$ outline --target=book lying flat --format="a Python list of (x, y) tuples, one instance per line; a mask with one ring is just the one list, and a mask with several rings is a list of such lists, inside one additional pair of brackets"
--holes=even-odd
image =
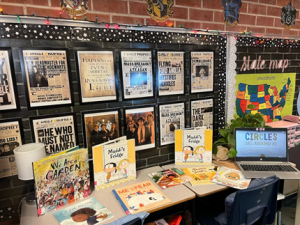
[(251, 181), (251, 179), (246, 179), (244, 175), (241, 172), (241, 171), (225, 167), (221, 167), (216, 174), (211, 180), (212, 182), (223, 185), (238, 189), (247, 189)]
[(114, 217), (113, 213), (106, 208), (99, 202), (93, 197), (80, 202), (79, 202), (69, 207), (62, 209), (58, 211), (53, 214), (58, 221), (61, 225), (90, 225), (99, 224), (113, 217)]
[(212, 184), (211, 180), (217, 172), (218, 168), (218, 166), (205, 166), (201, 167), (185, 168), (182, 168), (183, 172), (187, 175), (193, 178), (193, 180), (189, 183), (193, 186), (199, 185), (203, 185)]
[(143, 211), (147, 211), (170, 202), (170, 200), (153, 184), (149, 181), (142, 182), (127, 186), (120, 188), (114, 189), (113, 192), (115, 196), (120, 203), (127, 215), (128, 214), (135, 214)]
[(163, 189), (176, 186), (193, 180), (193, 178), (192, 177), (187, 175), (181, 170), (176, 168), (171, 168), (173, 169), (167, 169), (162, 171), (156, 172), (147, 175), (155, 182), (155, 183)]

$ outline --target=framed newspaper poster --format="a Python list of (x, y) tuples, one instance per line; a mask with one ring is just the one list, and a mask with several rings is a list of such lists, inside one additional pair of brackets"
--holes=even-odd
[(11, 50), (7, 48), (0, 48), (0, 111), (4, 111), (15, 110), (19, 108), (19, 104), (18, 99), (16, 96), (18, 96), (17, 91), (15, 77), (13, 76), (14, 72), (14, 70), (12, 64), (12, 57)]
[(153, 148), (155, 147), (156, 134), (155, 117), (155, 107), (151, 106), (153, 107), (139, 108), (129, 109), (125, 109), (125, 128), (127, 139), (135, 139), (135, 145), (136, 151), (141, 150)]
[(32, 130), (33, 141), (39, 143), (45, 143), (45, 150), (47, 155), (52, 155), (76, 146), (77, 144), (77, 131), (76, 124), (77, 126), (76, 120), (75, 113), (68, 113), (66, 114), (48, 115), (36, 117), (30, 117), (30, 121)]
[(175, 95), (179, 95), (184, 94), (184, 89), (185, 85), (184, 78), (184, 52), (176, 51), (157, 51), (157, 82), (158, 96)]
[(21, 65), (22, 65), (24, 81), (26, 87), (28, 108), (32, 108), (59, 105), (72, 105), (71, 88), (69, 77), (69, 70), (68, 65), (67, 54), (66, 50), (33, 49), (29, 50), (22, 50), (21, 58), (23, 58)]
[(108, 111), (101, 110), (93, 111), (86, 111), (82, 112), (83, 128), (83, 136), (85, 147), (89, 148), (88, 149), (89, 155), (93, 154), (92, 153), (92, 147), (120, 137), (121, 136), (120, 121), (120, 109), (111, 109)]
[(17, 169), (13, 150), (17, 147), (23, 144), (24, 144), (24, 138), (23, 133), (22, 122), (21, 118), (14, 118), (12, 119), (8, 119), (0, 120), (0, 178), (16, 175), (17, 175)]
[(179, 103), (165, 104), (159, 105), (159, 124), (160, 142), (160, 146), (162, 146), (175, 143), (175, 130), (180, 129), (184, 129), (185, 127), (185, 105), (184, 101)]
[(208, 92), (213, 91), (214, 77), (214, 52), (212, 51), (202, 52), (198, 51), (196, 52), (191, 52), (191, 85), (190, 92), (193, 93)]
[(80, 84), (81, 99), (81, 103), (87, 103), (103, 101), (113, 101), (117, 100), (116, 74), (115, 71), (116, 71), (114, 61), (114, 55), (113, 51), (83, 50), (78, 50), (76, 56), (77, 54), (77, 65)]
[(123, 95), (123, 99), (132, 99), (139, 98), (154, 97), (154, 85), (153, 70), (152, 55), (152, 51), (148, 50), (149, 51), (139, 50), (131, 50), (129, 51), (121, 51), (121, 65), (122, 71)]
[(191, 117), (190, 122), (191, 120), (191, 127), (200, 127), (205, 126), (207, 130), (208, 129), (214, 130), (213, 129), (213, 122), (214, 124), (213, 115), (213, 100), (211, 97), (211, 99), (191, 100), (190, 104), (191, 108), (190, 113), (191, 111)]

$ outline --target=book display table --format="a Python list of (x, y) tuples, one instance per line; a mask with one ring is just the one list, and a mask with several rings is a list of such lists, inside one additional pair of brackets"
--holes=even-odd
[[(94, 197), (108, 209), (114, 214), (114, 217), (102, 223), (105, 224), (110, 223), (126, 215), (126, 214), (121, 205), (114, 195), (112, 191), (114, 189), (123, 187), (144, 181), (150, 181), (160, 189), (148, 176), (148, 174), (162, 170), (162, 168), (158, 166), (153, 167), (137, 171), (137, 179), (133, 181), (127, 182), (98, 191), (93, 191), (91, 197)], [(192, 200), (196, 197), (195, 193), (182, 184), (178, 186), (174, 187), (163, 190), (160, 190), (172, 201), (147, 212), (152, 213), (169, 207)], [(33, 225), (31, 224), (39, 225), (52, 225), (59, 224), (55, 217), (50, 213), (40, 217), (37, 216), (37, 210), (36, 205), (28, 205), (23, 201), (22, 207), (21, 220), (20, 225)]]
[[(189, 181), (188, 183), (182, 184), (185, 186), (195, 193), (197, 196), (198, 197), (203, 197), (209, 195), (225, 190), (229, 188), (230, 187), (225, 186), (222, 186), (214, 183), (206, 185), (202, 185), (192, 186)], [(169, 165), (162, 166), (163, 169), (178, 168), (197, 167), (196, 165), (194, 166), (186, 166), (188, 165), (181, 166), (173, 164), (169, 164)], [(213, 165), (215, 165), (214, 163)]]

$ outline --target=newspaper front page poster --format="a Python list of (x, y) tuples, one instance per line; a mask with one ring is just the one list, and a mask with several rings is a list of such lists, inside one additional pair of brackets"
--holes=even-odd
[(77, 51), (81, 88), (81, 98), (83, 103), (100, 101), (115, 100), (117, 99), (116, 92), (115, 77), (113, 51)]
[(191, 52), (191, 93), (208, 92), (213, 90), (214, 68), (214, 52)]
[(30, 107), (37, 107), (46, 106), (67, 104), (71, 104), (71, 96), (69, 78), (69, 74), (67, 62), (67, 58), (66, 51), (62, 50), (23, 50), (24, 65), (27, 85), (28, 91), (29, 101)]
[(13, 150), (17, 147), (23, 144), (22, 143), (22, 142), (20, 126), (19, 121), (15, 120), (17, 121), (5, 122), (0, 121), (0, 178), (5, 177), (16, 175), (17, 175), (17, 169)]
[(0, 111), (4, 110), (8, 110), (17, 109), (17, 106), (15, 97), (15, 93), (13, 83), (11, 70), (8, 51), (0, 51)]
[(184, 52), (159, 52), (157, 53), (158, 57), (158, 78), (159, 92), (159, 96), (178, 94), (184, 94)]
[(47, 155), (51, 155), (68, 149), (76, 146), (76, 139), (74, 123), (74, 119), (73, 115), (65, 115), (67, 116), (62, 116), (43, 118), (36, 118), (32, 119), (32, 125), (34, 134), (34, 138), (35, 142), (44, 143), (46, 152)]
[(121, 51), (122, 67), (123, 89), (124, 95), (124, 99), (142, 98), (147, 97), (153, 97), (153, 80), (152, 57), (152, 51)]
[(175, 104), (161, 105), (159, 107), (160, 127), (160, 141), (161, 145), (173, 144), (175, 141), (175, 130), (179, 129), (181, 130), (185, 128), (185, 110), (184, 103), (177, 103), (179, 104)]

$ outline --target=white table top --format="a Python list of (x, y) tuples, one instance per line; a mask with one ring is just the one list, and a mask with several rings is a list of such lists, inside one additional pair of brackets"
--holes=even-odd
[[(137, 172), (137, 179), (133, 181), (127, 182), (108, 188), (98, 191), (93, 191), (91, 197), (94, 197), (114, 214), (114, 217), (102, 223), (104, 224), (112, 222), (126, 215), (126, 214), (118, 201), (115, 197), (112, 191), (113, 189), (122, 187), (148, 180), (152, 180), (148, 176), (149, 173), (157, 172), (162, 170), (162, 168), (158, 166), (138, 171)], [(183, 202), (185, 202), (193, 199), (196, 197), (194, 192), (190, 190), (183, 185), (177, 186), (163, 190), (152, 181), (150, 182), (154, 183), (171, 201), (171, 202), (156, 208), (147, 212), (151, 213)], [(52, 225), (59, 224), (55, 217), (50, 213), (40, 217), (37, 216), (37, 210), (36, 205), (31, 206), (26, 204), (27, 203), (23, 201), (22, 208), (21, 220), (20, 225), (43, 225), (50, 224)]]
[[(197, 196), (198, 197), (203, 197), (209, 195), (225, 190), (229, 188), (230, 187), (219, 185), (214, 183), (206, 185), (202, 185), (192, 186), (189, 181), (188, 183), (185, 183), (184, 185), (194, 192)], [(162, 166), (163, 169), (178, 168), (186, 168), (197, 167), (197, 165), (189, 166), (190, 165), (180, 166), (182, 165), (168, 164), (170, 165), (166, 165)], [(214, 164), (213, 164), (211, 165), (216, 165)]]

